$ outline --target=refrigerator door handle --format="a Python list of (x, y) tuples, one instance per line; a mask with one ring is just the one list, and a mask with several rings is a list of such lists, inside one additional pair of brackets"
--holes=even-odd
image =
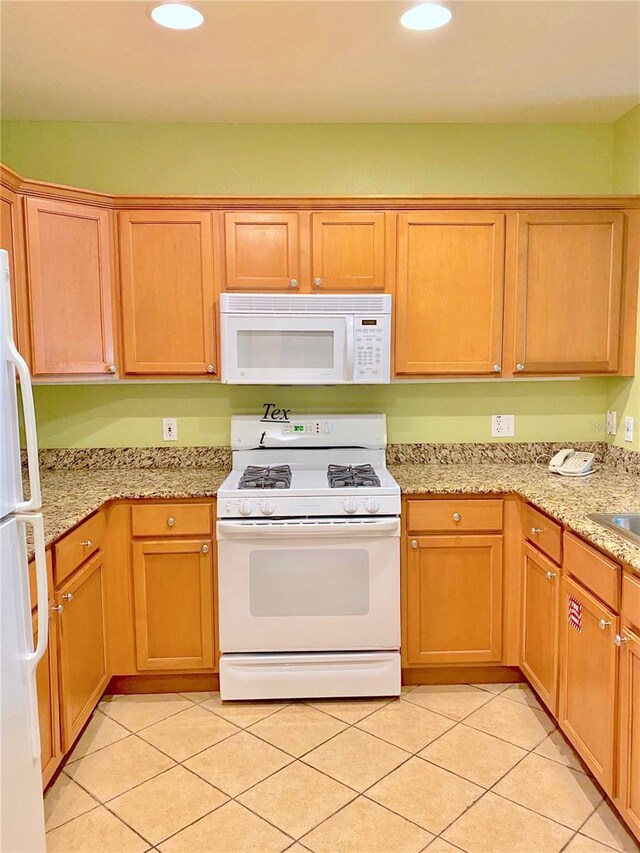
[(37, 665), (42, 658), (46, 650), (48, 639), (48, 623), (49, 619), (48, 600), (48, 588), (43, 518), (42, 513), (15, 513), (14, 516), (17, 521), (33, 526), (34, 542), (37, 600), (38, 626), (38, 634), (36, 648), (30, 653), (25, 658), (31, 672), (35, 672)]
[(20, 390), (22, 398), (28, 464), (30, 495), (29, 500), (18, 503), (16, 507), (16, 512), (21, 512), (41, 509), (41, 494), (38, 459), (38, 450), (35, 411), (31, 378), (27, 364), (18, 351), (11, 337), (8, 341), (8, 352), (9, 360), (15, 365), (20, 381)]

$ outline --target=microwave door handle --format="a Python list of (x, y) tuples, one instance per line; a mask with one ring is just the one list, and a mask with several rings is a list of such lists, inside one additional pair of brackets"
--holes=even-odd
[(352, 382), (355, 380), (354, 371), (354, 361), (355, 355), (354, 348), (355, 344), (354, 327), (355, 318), (351, 315), (346, 317), (346, 325), (345, 346), (346, 350), (345, 369), (345, 381)]

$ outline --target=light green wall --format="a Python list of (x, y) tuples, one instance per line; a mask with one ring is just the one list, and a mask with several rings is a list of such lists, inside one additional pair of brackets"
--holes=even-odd
[[(438, 125), (250, 125), (74, 123), (12, 123), (1, 127), (0, 160), (26, 176), (118, 193), (301, 194), (594, 194), (614, 192), (614, 130), (618, 152), (632, 150), (626, 133), (604, 124)], [(152, 446), (161, 443), (161, 417), (177, 416), (181, 445), (224, 444), (228, 441), (228, 419), (231, 414), (256, 412), (263, 401), (278, 401), (299, 411), (386, 411), (391, 441), (489, 441), (490, 413), (516, 413), (516, 440), (585, 440), (600, 438), (607, 401), (615, 394), (626, 396), (629, 382), (612, 385), (610, 379), (564, 382), (413, 384), (373, 388), (294, 389), (225, 387), (215, 384), (134, 384), (126, 386), (42, 386), (35, 389), (41, 446)], [(634, 170), (616, 166), (617, 180), (625, 181)]]
[(116, 193), (221, 194), (520, 194), (609, 193), (613, 191), (611, 153), (614, 138), (611, 124), (392, 124), (318, 125), (87, 123), (9, 122), (2, 127), (0, 160), (26, 176)]

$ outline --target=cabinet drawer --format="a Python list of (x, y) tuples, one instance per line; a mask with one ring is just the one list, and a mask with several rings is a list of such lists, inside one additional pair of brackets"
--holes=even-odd
[(571, 534), (565, 534), (564, 547), (564, 568), (600, 599), (616, 611), (620, 610), (620, 567)]
[(80, 525), (54, 545), (54, 579), (57, 586), (72, 573), (90, 556), (104, 546), (106, 527), (105, 517), (102, 512), (98, 512)]
[(464, 500), (449, 499), (445, 500), (410, 500), (407, 504), (407, 530), (411, 532), (456, 532), (501, 531), (503, 524), (502, 500)]
[(212, 532), (211, 509), (210, 504), (201, 504), (185, 503), (183, 504), (151, 504), (132, 507), (132, 535), (136, 537), (159, 536), (208, 535)]
[[(37, 603), (37, 587), (35, 561), (32, 558), (29, 562), (29, 579), (30, 601), (32, 611), (36, 609)], [(51, 550), (46, 550), (46, 557), (48, 596), (51, 596), (53, 589), (52, 555)]]
[(536, 545), (543, 552), (557, 563), (561, 564), (562, 554), (562, 529), (560, 525), (552, 521), (545, 515), (526, 503), (523, 512), (523, 530), (525, 538)]
[(640, 629), (640, 579), (634, 577), (630, 575), (624, 574), (622, 581), (622, 615), (638, 629)]

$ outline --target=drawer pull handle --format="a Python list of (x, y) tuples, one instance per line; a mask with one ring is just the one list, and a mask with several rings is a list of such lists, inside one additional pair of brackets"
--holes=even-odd
[(57, 604), (59, 605), (51, 605), (49, 609), (52, 611), (58, 612), (59, 613), (63, 612), (64, 608), (62, 604)]
[(411, 542), (411, 548), (414, 549), (418, 549), (419, 545), (418, 541), (415, 539), (414, 538)]
[(454, 522), (458, 522), (461, 520), (461, 516), (460, 513), (456, 512), (453, 514), (453, 518)]
[(601, 630), (604, 630), (612, 625), (611, 621), (606, 620), (603, 618), (599, 620), (598, 625)]
[(547, 571), (546, 574), (546, 578), (549, 580), (553, 580), (557, 577), (557, 573), (553, 571)]
[(90, 548), (94, 545), (93, 544), (92, 540), (88, 539), (88, 540), (81, 541), (81, 545), (86, 548)]
[(71, 593), (63, 594), (62, 593), (61, 598), (66, 601), (71, 602), (73, 599), (73, 593), (69, 592)]
[(614, 641), (615, 645), (619, 647), (629, 641), (629, 637), (625, 636), (624, 637), (619, 634), (615, 634)]
[(175, 519), (172, 517), (168, 517), (166, 521), (167, 526), (169, 527), (173, 527), (175, 524)]
[(209, 551), (209, 546), (205, 544), (201, 546), (201, 551), (203, 554), (207, 554)]
[(543, 532), (543, 529), (541, 528), (536, 527), (532, 527), (530, 532), (531, 532), (532, 535), (537, 535)]

